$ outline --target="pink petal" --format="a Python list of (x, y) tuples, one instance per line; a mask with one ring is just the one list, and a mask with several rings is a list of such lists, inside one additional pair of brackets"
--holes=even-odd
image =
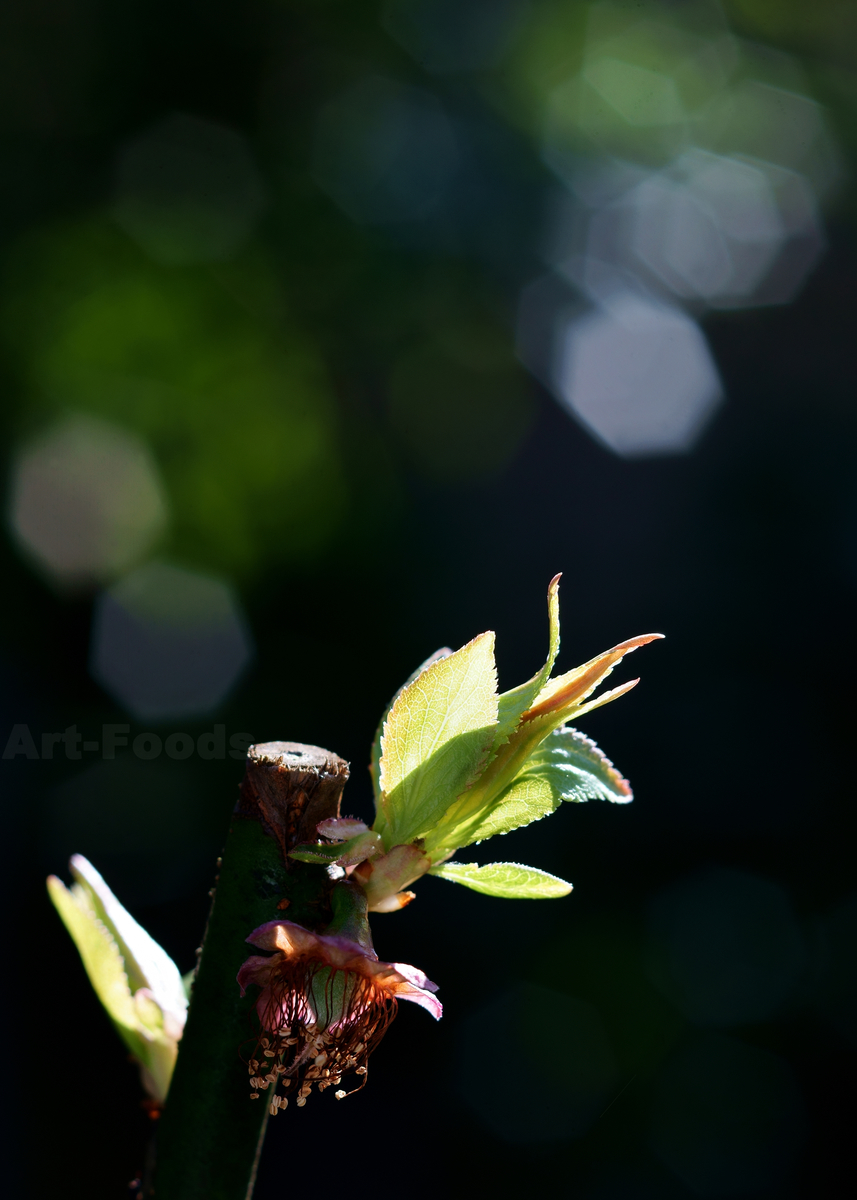
[(250, 984), (258, 984), (263, 990), (257, 1003), (257, 1010), (264, 1023), (270, 1000), (269, 991), (271, 973), (278, 961), (302, 954), (338, 969), (357, 972), (375, 979), (380, 987), (398, 998), (418, 1004), (438, 1019), (442, 1014), (441, 1003), (432, 995), (438, 988), (421, 970), (409, 964), (380, 962), (375, 953), (348, 939), (335, 935), (316, 934), (292, 922), (284, 921), (270, 921), (253, 931), (247, 941), (261, 948), (279, 952), (270, 957), (250, 956), (240, 969), (238, 979), (243, 995)]
[(278, 950), (288, 955), (293, 955), (314, 948), (318, 940), (318, 936), (292, 922), (275, 920), (266, 923), (254, 930), (245, 940), (261, 949)]
[(427, 1011), (438, 1021), (442, 1015), (442, 1006), (435, 996), (429, 992), (414, 988), (410, 984), (404, 983), (395, 989), (397, 999), (410, 1001), (422, 1007)]
[(288, 958), (303, 954), (319, 958), (339, 967), (344, 967), (353, 961), (372, 963), (377, 962), (377, 955), (352, 940), (336, 935), (316, 934), (290, 921), (276, 920), (264, 924), (253, 931), (246, 941), (260, 948), (278, 951)]
[(438, 985), (429, 980), (423, 972), (411, 965), (402, 963), (392, 963), (391, 966), (406, 980), (415, 986), (429, 991), (433, 993), (438, 991)]
[(242, 965), (237, 976), (237, 981), (241, 989), (241, 996), (245, 995), (247, 987), (254, 984), (264, 987), (268, 984), (273, 960), (267, 957), (253, 955), (249, 957)]

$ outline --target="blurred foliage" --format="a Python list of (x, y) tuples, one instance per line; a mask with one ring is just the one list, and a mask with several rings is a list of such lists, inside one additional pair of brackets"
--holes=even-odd
[(272, 275), (255, 263), (233, 268), (220, 278), (205, 269), (166, 270), (153, 264), (108, 225), (93, 222), (44, 232), (18, 245), (9, 268), (4, 328), (8, 350), (20, 366), (31, 403), (21, 413), (28, 425), (70, 409), (120, 421), (150, 440), (166, 480), (175, 523), (168, 549), (188, 559), (244, 575), (263, 570), (267, 558), (286, 551), (299, 554), (326, 544), (335, 531), (347, 496), (338, 463), (335, 411), (321, 365), (306, 336), (281, 317)]

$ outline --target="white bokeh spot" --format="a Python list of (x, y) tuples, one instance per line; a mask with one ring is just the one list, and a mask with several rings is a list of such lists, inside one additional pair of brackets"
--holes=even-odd
[(108, 581), (132, 565), (150, 548), (166, 524), (167, 506), (156, 466), (145, 443), (132, 432), (88, 416), (73, 414), (23, 445), (13, 459), (8, 519), (11, 531), (29, 561), (56, 586), (74, 589), (94, 586)]
[(609, 305), (561, 325), (557, 332), (557, 358), (554, 383), (557, 395), (576, 418), (606, 446), (625, 458), (688, 452), (694, 446), (722, 399), (722, 387), (705, 339), (696, 322), (679, 309), (655, 303), (627, 291), (613, 295)]

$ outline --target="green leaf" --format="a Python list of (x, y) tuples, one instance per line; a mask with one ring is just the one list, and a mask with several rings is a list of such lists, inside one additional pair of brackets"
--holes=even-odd
[(579, 731), (570, 727), (563, 727), (550, 734), (531, 757), (523, 774), (539, 774), (550, 779), (560, 794), (562, 800), (579, 802), (596, 799), (628, 804), (634, 797), (629, 784), (599, 748), (594, 741)]
[(476, 864), (447, 863), (432, 869), (431, 874), (461, 884), (474, 890), (492, 896), (515, 899), (544, 899), (561, 897), (571, 893), (572, 885), (556, 877), (538, 869), (514, 863), (495, 863), (480, 867)]
[(382, 751), (382, 738), (384, 727), (393, 705), (403, 691), (419, 677), (425, 670), (436, 662), (452, 655), (453, 651), (448, 647), (444, 647), (437, 650), (416, 669), (409, 677), (406, 682), (395, 694), (385, 710), (377, 727), (373, 742), (369, 768), (375, 796), (376, 808), (380, 814), (381, 806), (380, 762)]
[(364, 860), (376, 857), (383, 849), (381, 836), (377, 832), (367, 831), (345, 841), (336, 843), (306, 843), (298, 846), (289, 852), (289, 857), (297, 861), (316, 864), (326, 864), (355, 865)]
[(495, 749), (507, 741), (519, 723), (521, 715), (529, 708), (546, 685), (558, 653), (560, 644), (560, 634), (558, 588), (561, 575), (557, 574), (550, 582), (548, 591), (549, 649), (547, 661), (540, 671), (527, 682), (499, 696), (498, 705), (498, 724), (494, 745)]
[(152, 1097), (162, 1103), (166, 1099), (187, 1011), (187, 994), (179, 970), (166, 953), (121, 905), (95, 868), (83, 857), (75, 854), (69, 863), (75, 882), (69, 890), (56, 876), (48, 879), (49, 895), (76, 945), (93, 988), (130, 1052), (140, 1062), (143, 1085)]
[(70, 890), (55, 876), (50, 876), (47, 882), (50, 898), (77, 948), (89, 979), (98, 997), (132, 1054), (141, 1059), (145, 1056), (145, 1043), (138, 1030), (139, 1022), (122, 955), (116, 941), (105, 925), (89, 907), (82, 889)]
[(289, 853), (289, 858), (299, 862), (327, 865), (335, 864), (341, 846), (322, 843), (306, 843), (295, 847)]
[(496, 675), (493, 650), (494, 634), (489, 632), (476, 638), (455, 653), (432, 664), (399, 694), (392, 706), (384, 728), (380, 764), (382, 802), (389, 828), (383, 830), (386, 846), (409, 842), (427, 832), (484, 767), (493, 742), (497, 719)]
[[(658, 634), (647, 634), (627, 640), (557, 679), (549, 679), (531, 704), (521, 713), (516, 728), (510, 729), (513, 708), (504, 709), (504, 736), (498, 736), (490, 756), (472, 785), (455, 799), (425, 838), (425, 849), (436, 861), (439, 854), (448, 854), (460, 847), (540, 818), (557, 807), (550, 799), (550, 790), (554, 790), (556, 801), (562, 799), (562, 786), (525, 785), (511, 790), (532, 767), (542, 745), (552, 733), (572, 719), (615, 699), (629, 690), (639, 681), (634, 679), (589, 701), (591, 694), (626, 654), (662, 636)], [(558, 634), (558, 618), (551, 617), (552, 646)], [(506, 809), (497, 811), (504, 799), (510, 802)], [(589, 798), (587, 794), (567, 798)], [(518, 694), (518, 707), (523, 702)]]
[(446, 839), (449, 845), (458, 848), (484, 841), (493, 836), (506, 833), (539, 820), (555, 811), (561, 804), (562, 798), (549, 778), (539, 775), (521, 774), (506, 790), (497, 802), (477, 825), (451, 830)]
[(116, 897), (96, 869), (82, 855), (73, 855), (69, 865), (75, 881), (71, 894), (80, 896), (82, 902), (104, 925), (115, 940), (122, 956), (131, 992), (135, 993), (142, 987), (148, 988), (162, 1009), (172, 1014), (180, 1024), (184, 1023), (187, 1008), (186, 995), (181, 976), (177, 966), (166, 952), (131, 915)]
[(624, 803), (630, 802), (633, 796), (630, 786), (594, 742), (578, 731), (567, 726), (550, 733), (528, 760), (524, 768), (480, 823), (469, 830), (459, 845), (468, 845), (531, 823), (555, 811), (563, 801), (580, 802), (595, 799)]

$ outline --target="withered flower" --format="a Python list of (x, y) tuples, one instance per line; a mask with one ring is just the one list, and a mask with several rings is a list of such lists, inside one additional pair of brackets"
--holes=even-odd
[(443, 1008), (433, 994), (438, 988), (420, 971), (409, 964), (381, 962), (371, 948), (337, 934), (317, 934), (289, 921), (271, 921), (259, 927), (246, 940), (257, 948), (274, 952), (268, 956), (252, 955), (242, 966), (237, 978), (243, 994), (252, 983), (262, 988), (256, 1006), (262, 1032), (249, 1064), (252, 1099), (267, 1091), (271, 1115), (286, 1107), (291, 1096), (301, 1108), (315, 1085), (320, 1092), (333, 1085), (339, 1100), (351, 1093), (339, 1088), (344, 1074), (354, 1074), (360, 1081), (351, 1091), (359, 1090), (366, 1081), (369, 1055), (379, 1042), (396, 1013), (399, 998), (414, 1002), (439, 1019)]

